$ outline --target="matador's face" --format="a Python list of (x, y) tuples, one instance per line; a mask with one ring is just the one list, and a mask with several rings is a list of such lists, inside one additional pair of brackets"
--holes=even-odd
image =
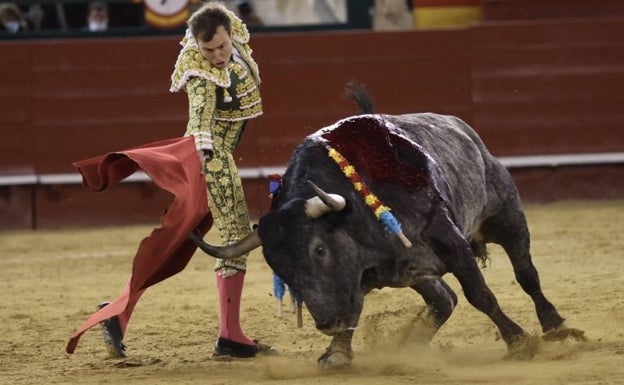
[(215, 33), (210, 41), (206, 41), (198, 40), (197, 43), (204, 57), (212, 63), (216, 68), (223, 69), (228, 65), (232, 55), (232, 42), (230, 37), (226, 30), (223, 26), (218, 26)]

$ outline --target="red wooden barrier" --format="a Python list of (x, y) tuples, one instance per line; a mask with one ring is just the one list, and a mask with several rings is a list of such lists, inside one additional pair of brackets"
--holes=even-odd
[[(354, 103), (340, 98), (345, 83), (354, 77), (370, 87), (379, 112), (394, 113), (429, 111), (457, 115), (473, 125), (496, 156), (607, 152), (624, 152), (624, 18), (481, 25), (465, 29), (397, 32), (352, 31), (253, 35), (252, 44), (259, 66), (266, 114), (250, 123), (236, 155), (241, 169), (284, 166), (292, 151), (305, 135), (356, 111)], [(0, 144), (0, 181), (14, 175), (32, 177), (73, 173), (72, 161), (183, 134), (186, 123), (186, 95), (168, 93), (170, 74), (179, 49), (177, 37), (129, 38), (1, 42), (0, 82), (1, 128), (4, 137)], [(0, 185), (0, 229), (156, 221), (167, 200), (149, 183), (127, 184), (101, 196), (69, 182)], [(606, 166), (513, 169), (524, 198), (535, 201), (576, 198), (624, 198), (622, 164)], [(267, 209), (267, 182), (261, 177), (244, 180), (253, 217)]]

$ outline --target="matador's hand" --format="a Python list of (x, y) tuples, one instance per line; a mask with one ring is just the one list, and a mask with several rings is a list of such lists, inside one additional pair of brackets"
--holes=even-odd
[(210, 161), (211, 160), (213, 156), (213, 152), (210, 150), (203, 149), (205, 150), (198, 150), (197, 152), (200, 163), (200, 169), (202, 170), (202, 174), (205, 167), (206, 163)]
[(204, 156), (206, 160), (206, 162), (208, 162), (213, 158), (214, 154), (214, 153), (212, 150), (208, 149), (203, 149), (202, 151)]

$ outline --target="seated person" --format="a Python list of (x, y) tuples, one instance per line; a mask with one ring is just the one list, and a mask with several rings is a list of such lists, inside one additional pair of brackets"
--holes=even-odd
[(98, 1), (94, 1), (89, 4), (87, 11), (87, 22), (86, 29), (90, 32), (102, 32), (108, 29), (109, 16), (108, 15), (108, 5), (104, 2)]
[(21, 32), (28, 31), (29, 29), (25, 19), (21, 11), (16, 4), (12, 3), (2, 3), (0, 6), (0, 21), (3, 30), (8, 32), (14, 34)]

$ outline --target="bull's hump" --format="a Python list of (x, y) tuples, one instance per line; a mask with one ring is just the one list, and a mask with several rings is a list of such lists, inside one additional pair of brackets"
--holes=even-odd
[(422, 147), (407, 138), (399, 127), (379, 115), (361, 115), (341, 120), (333, 125), (318, 132), (317, 136), (339, 152), (362, 174), (367, 175), (374, 184), (387, 182), (400, 183), (404, 189), (415, 191), (433, 186), (430, 170), (431, 166), (431, 158)]

